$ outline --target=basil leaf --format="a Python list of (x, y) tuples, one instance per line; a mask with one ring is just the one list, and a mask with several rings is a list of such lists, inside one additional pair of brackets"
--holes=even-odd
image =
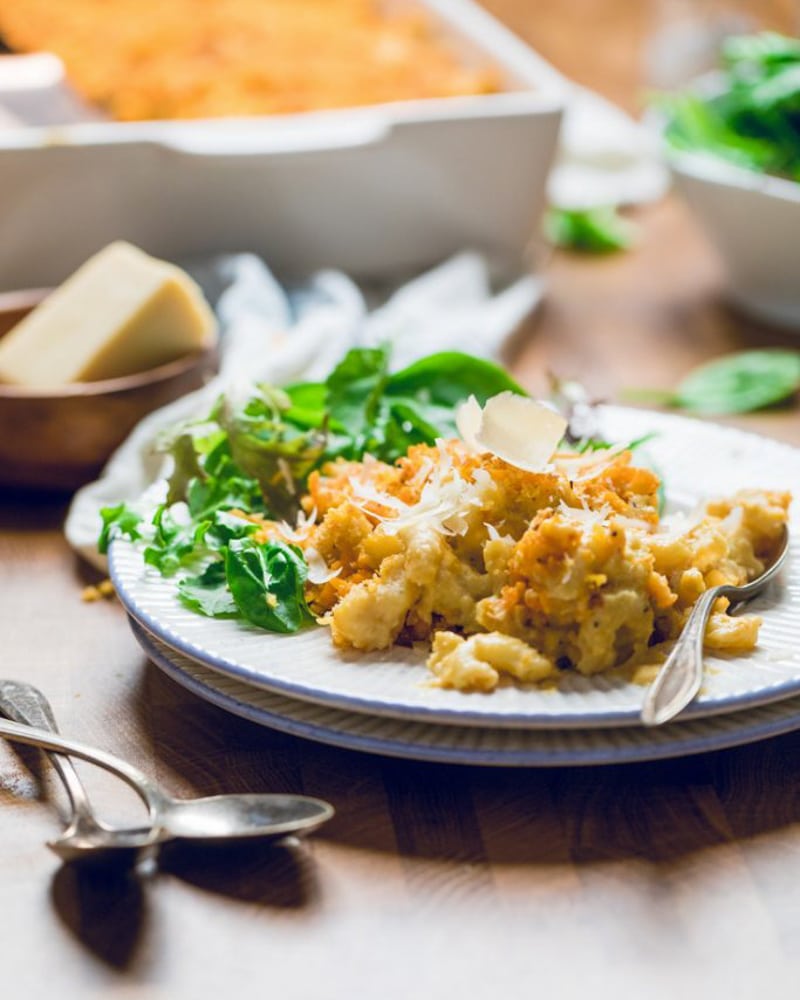
[(185, 578), (179, 581), (177, 586), (179, 597), (183, 604), (190, 609), (208, 617), (225, 618), (239, 617), (239, 610), (227, 585), (224, 559), (218, 559), (207, 566), (199, 575)]
[(230, 590), (237, 607), (244, 618), (256, 625), (270, 631), (290, 633), (314, 621), (304, 598), (304, 585), (307, 575), (307, 567), (300, 548), (275, 541), (258, 544), (249, 539), (233, 540), (225, 553), (225, 573)]
[(785, 401), (800, 388), (800, 351), (766, 349), (740, 352), (722, 357), (698, 367), (680, 383), (671, 401), (673, 405), (698, 413), (717, 414), (741, 413), (760, 409)]

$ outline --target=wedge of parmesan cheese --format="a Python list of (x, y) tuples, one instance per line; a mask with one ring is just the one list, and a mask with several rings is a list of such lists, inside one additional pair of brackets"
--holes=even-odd
[(199, 287), (179, 267), (154, 258), (129, 244), (116, 241), (91, 258), (0, 341), (0, 381), (45, 388), (70, 383), (113, 378), (147, 370), (213, 344), (216, 337), (216, 320)]

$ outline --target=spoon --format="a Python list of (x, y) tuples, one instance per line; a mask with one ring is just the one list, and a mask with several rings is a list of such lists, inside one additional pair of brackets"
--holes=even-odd
[(703, 593), (694, 606), (679, 638), (645, 697), (640, 718), (645, 726), (655, 726), (671, 720), (695, 698), (700, 689), (703, 676), (703, 646), (707, 622), (715, 602), (719, 597), (727, 597), (737, 604), (749, 600), (761, 592), (778, 574), (788, 554), (788, 528), (784, 528), (777, 555), (770, 567), (754, 580), (743, 586), (724, 584), (711, 588)]
[[(256, 838), (271, 839), (311, 832), (334, 815), (334, 808), (328, 803), (312, 797), (286, 794), (234, 794), (184, 800), (171, 798), (158, 786), (132, 765), (106, 752), (60, 736), (48, 730), (0, 719), (0, 736), (51, 751), (73, 755), (105, 769), (121, 778), (138, 794), (148, 809), (150, 827), (131, 830), (117, 830), (102, 825), (94, 818), (85, 793), (78, 780), (64, 778), (76, 815), (62, 836), (48, 845), (65, 861), (84, 856), (90, 852), (101, 851), (106, 857), (119, 845), (133, 855), (169, 840), (177, 839), (217, 843)], [(9, 701), (4, 699), (4, 712)], [(17, 691), (28, 686), (18, 685)]]

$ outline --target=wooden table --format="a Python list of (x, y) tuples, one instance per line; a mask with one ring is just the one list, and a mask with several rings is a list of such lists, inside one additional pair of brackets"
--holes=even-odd
[[(800, 733), (745, 748), (667, 763), (568, 770), (488, 770), (407, 763), (341, 751), (279, 735), (229, 716), (186, 693), (144, 659), (115, 603), (83, 604), (78, 594), (86, 578), (60, 536), (63, 502), (3, 496), (0, 502), (0, 621), (5, 675), (29, 679), (50, 694), (64, 731), (127, 756), (178, 794), (206, 794), (226, 790), (300, 790), (330, 799), (338, 809), (336, 820), (303, 846), (209, 857), (176, 856), (156, 878), (140, 881), (62, 869), (42, 845), (58, 828), (47, 771), (36, 753), (0, 748), (0, 980), (8, 997), (196, 998), (270, 996), (281, 1000), (524, 997), (797, 997), (800, 965)], [(526, 331), (514, 365), (528, 386), (540, 387), (545, 367), (581, 377), (599, 394), (614, 398), (624, 386), (667, 385), (696, 361), (732, 347), (782, 342), (779, 335), (730, 313), (719, 301), (721, 278), (717, 263), (680, 205), (671, 199), (638, 214), (644, 236), (638, 250), (603, 260), (557, 255), (550, 264), (548, 301)], [(557, 61), (571, 51), (557, 34), (539, 38), (528, 3), (494, 0), (492, 5)], [(797, 410), (743, 418), (738, 423), (800, 445)], [(89, 773), (98, 796), (122, 817), (132, 811), (118, 787)], [(534, 6), (569, 16), (591, 6), (572, 1)], [(597, 60), (595, 84), (612, 92), (619, 84)]]

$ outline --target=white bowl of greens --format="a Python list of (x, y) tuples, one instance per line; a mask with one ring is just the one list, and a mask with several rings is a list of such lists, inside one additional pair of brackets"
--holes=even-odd
[(678, 186), (728, 269), (728, 296), (747, 311), (771, 322), (800, 329), (800, 40), (767, 33), (728, 39), (723, 48), (723, 70), (689, 90), (663, 98), (661, 127), (667, 155)]

